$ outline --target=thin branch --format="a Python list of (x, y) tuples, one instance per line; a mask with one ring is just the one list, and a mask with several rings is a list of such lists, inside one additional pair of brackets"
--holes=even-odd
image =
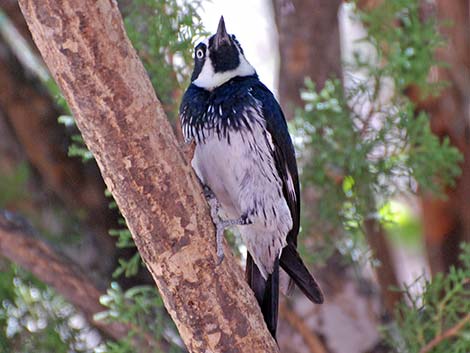
[(435, 347), (443, 341), (458, 335), (459, 333), (465, 326), (466, 325), (470, 323), (470, 314), (467, 314), (465, 317), (456, 324), (447, 330), (442, 333), (438, 335), (422, 348), (419, 353), (427, 353), (429, 352)]
[(380, 268), (376, 270), (377, 280), (380, 286), (384, 300), (384, 304), (388, 314), (392, 315), (398, 302), (402, 299), (402, 292), (391, 290), (391, 288), (400, 288), (397, 278), (397, 276), (390, 246), (385, 234), (383, 227), (377, 219), (373, 218), (369, 218), (364, 221), (364, 230), (367, 241), (376, 258), (380, 261)]
[(301, 335), (310, 352), (313, 353), (327, 353), (327, 350), (316, 334), (312, 330), (311, 328), (307, 326), (303, 319), (294, 311), (287, 306), (285, 302), (282, 302), (279, 309), (280, 315), (283, 318)]
[[(39, 238), (36, 233), (24, 219), (10, 212), (0, 210), (0, 254), (29, 271), (38, 278), (52, 287), (68, 301), (80, 310), (90, 324), (107, 336), (115, 340), (125, 338), (132, 327), (123, 323), (108, 323), (94, 319), (94, 315), (107, 309), (100, 304), (99, 299), (104, 292), (96, 287), (80, 268), (51, 246)], [(156, 341), (148, 334), (143, 331), (142, 335), (146, 342), (136, 345), (141, 347), (141, 351), (147, 351), (149, 347), (159, 348), (163, 351), (168, 351), (168, 344)]]

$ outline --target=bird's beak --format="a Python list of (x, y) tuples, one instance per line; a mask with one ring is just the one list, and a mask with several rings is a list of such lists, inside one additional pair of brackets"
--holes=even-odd
[(218, 26), (218, 28), (214, 38), (215, 49), (217, 50), (220, 46), (228, 44), (230, 44), (230, 37), (226, 30), (225, 24), (223, 16), (221, 16)]

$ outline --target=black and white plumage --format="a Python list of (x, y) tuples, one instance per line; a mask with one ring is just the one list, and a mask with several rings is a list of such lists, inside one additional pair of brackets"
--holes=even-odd
[(185, 93), (180, 108), (180, 115), (183, 133), (187, 142), (195, 141), (196, 145), (192, 166), (205, 188), (213, 219), (217, 229), (217, 253), (221, 262), (223, 257), (222, 238), (224, 228), (236, 225), (248, 250), (246, 274), (249, 283), (260, 305), (269, 329), (274, 337), (277, 324), (279, 281), (279, 266), (283, 269), (307, 296), (314, 303), (323, 303), (323, 296), (319, 287), (304, 265), (296, 250), (300, 211), (299, 184), (295, 153), (284, 116), (272, 93), (261, 83), (254, 69), (247, 61), (240, 45), (234, 36), (227, 34), (223, 18), (221, 18), (217, 33), (195, 47), (195, 65), (191, 84)]

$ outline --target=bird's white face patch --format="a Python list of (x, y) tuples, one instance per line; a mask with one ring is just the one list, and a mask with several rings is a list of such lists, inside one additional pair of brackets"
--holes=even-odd
[(193, 81), (193, 84), (197, 86), (208, 90), (212, 90), (233, 78), (239, 76), (249, 76), (254, 74), (257, 72), (255, 70), (240, 51), (238, 47), (237, 48), (239, 55), (240, 64), (233, 70), (223, 72), (219, 72), (215, 73), (213, 64), (210, 57), (209, 52), (209, 40), (207, 39), (202, 42), (206, 45), (205, 61), (203, 67), (196, 80)]

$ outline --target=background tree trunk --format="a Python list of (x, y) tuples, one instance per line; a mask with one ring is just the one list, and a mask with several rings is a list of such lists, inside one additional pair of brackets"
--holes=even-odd
[(305, 77), (310, 77), (317, 84), (317, 88), (321, 89), (327, 79), (333, 77), (342, 79), (340, 40), (338, 21), (338, 11), (342, 1), (338, 0), (273, 0), (276, 23), (279, 35), (280, 66), (279, 79), (279, 97), (284, 112), (289, 120), (293, 118), (294, 108), (303, 106), (300, 96), (299, 89), (304, 86)]
[[(16, 210), (26, 212), (31, 218), (40, 219), (40, 211), (55, 209), (65, 209), (70, 223), (71, 218), (80, 219), (80, 232), (84, 243), (93, 243), (94, 250), (86, 251), (87, 257), (80, 253), (73, 257), (101, 277), (107, 277), (114, 268), (116, 251), (113, 238), (108, 235), (108, 229), (116, 227), (117, 213), (109, 209), (104, 193), (105, 186), (95, 162), (83, 164), (80, 159), (68, 157), (68, 148), (72, 134), (78, 133), (77, 129), (70, 129), (57, 122), (58, 117), (64, 113), (56, 104), (39, 79), (32, 74), (18, 58), (13, 47), (21, 38), (17, 36), (5, 37), (6, 31), (0, 37), (0, 107), (5, 126), (2, 135), (9, 135), (9, 146), (16, 145), (20, 153), (10, 160), (11, 164), (10, 173), (21, 164), (28, 165), (32, 171), (28, 177), (36, 187), (28, 187), (29, 203), (36, 202), (36, 207), (32, 206), (27, 209), (18, 204)], [(38, 54), (16, 0), (0, 0), (0, 10), (5, 12), (17, 30), (30, 46), (31, 53), (23, 53), (24, 56)], [(55, 223), (68, 223), (55, 215)], [(0, 169), (1, 175), (8, 170)], [(2, 22), (2, 29), (6, 29), (6, 25)], [(36, 213), (34, 218), (30, 213)], [(55, 212), (49, 211), (50, 216)]]
[[(447, 1), (443, 0), (437, 0), (434, 5), (428, 6), (424, 3), (421, 9), (422, 19), (436, 15), (440, 24), (439, 30), (446, 41), (444, 46), (436, 51), (437, 58), (448, 64), (444, 67), (436, 67), (429, 73), (431, 80), (447, 82), (448, 86), (438, 95), (423, 97), (418, 87), (414, 85), (407, 87), (405, 94), (415, 103), (417, 111), (425, 111), (430, 115), (432, 131), (442, 139), (448, 137), (453, 145), (460, 150), (463, 156), (463, 161), (460, 165), (462, 173), (457, 180), (456, 187), (448, 188), (445, 199), (428, 193), (421, 194), (422, 221), (428, 258), (432, 274), (440, 272), (445, 272), (453, 265), (458, 265), (459, 244), (464, 241), (470, 242), (470, 83), (470, 1), (466, 0)], [(365, 8), (372, 8), (377, 5), (376, 1), (364, 2)]]
[(267, 330), (256, 302), (235, 260), (227, 248), (225, 261), (216, 267), (215, 237), (207, 206), (196, 178), (178, 150), (176, 140), (160, 104), (155, 95), (144, 69), (126, 35), (116, 3), (102, 0), (43, 2), (35, 0), (21, 0), (20, 5), (34, 39), (45, 61), (62, 90), (85, 140), (96, 159), (108, 188), (112, 193), (127, 223), (139, 250), (159, 289), (167, 309), (175, 322), (186, 345), (191, 352), (278, 352), (277, 346)]
[(448, 136), (452, 142), (463, 154), (464, 160), (461, 164), (462, 174), (458, 179), (456, 187), (447, 191), (447, 199), (443, 200), (426, 194), (422, 198), (423, 225), (429, 261), (433, 273), (447, 271), (450, 265), (456, 265), (458, 260), (457, 256), (459, 243), (463, 241), (470, 242), (470, 1), (466, 0), (447, 1), (443, 0), (437, 0), (437, 16), (440, 21), (452, 20), (452, 25), (442, 25), (440, 29), (447, 42), (445, 47), (438, 51), (438, 57), (449, 64), (448, 67), (442, 67), (436, 70), (438, 80), (447, 81), (450, 85), (438, 96), (422, 101), (417, 93), (410, 89), (409, 93), (417, 104), (419, 109), (424, 109), (430, 114), (432, 131), (441, 138)]
[[(296, 298), (295, 308), (301, 319), (310, 323), (310, 328), (322, 337), (329, 352), (342, 353), (363, 352), (371, 350), (381, 340), (377, 330), (382, 312), (386, 310), (391, 312), (396, 302), (400, 297), (399, 293), (388, 291), (389, 287), (398, 285), (388, 243), (381, 225), (375, 220), (367, 220), (365, 227), (367, 240), (373, 252), (382, 264), (379, 271), (384, 274), (378, 277), (383, 301), (377, 292), (377, 285), (367, 280), (360, 280), (353, 268), (340, 265), (339, 255), (332, 258), (324, 269), (314, 271), (319, 277), (325, 292), (326, 305), (312, 307), (300, 298)], [(309, 76), (316, 84), (317, 89), (323, 88), (325, 81), (330, 78), (342, 79), (342, 71), (340, 37), (338, 14), (339, 8), (342, 2), (338, 0), (273, 0), (279, 35), (280, 63), (279, 92), (280, 101), (288, 119), (293, 118), (294, 107), (302, 107), (303, 103), (300, 97), (300, 91), (304, 86), (304, 79)], [(289, 331), (284, 342), (281, 335), (279, 340), (282, 352), (315, 352), (292, 344), (295, 334)], [(318, 218), (314, 206), (319, 200), (311, 196), (313, 193), (303, 190), (303, 202), (313, 214), (306, 217)], [(338, 330), (344, 333), (341, 340), (336, 339)], [(305, 207), (302, 212), (307, 212)]]

